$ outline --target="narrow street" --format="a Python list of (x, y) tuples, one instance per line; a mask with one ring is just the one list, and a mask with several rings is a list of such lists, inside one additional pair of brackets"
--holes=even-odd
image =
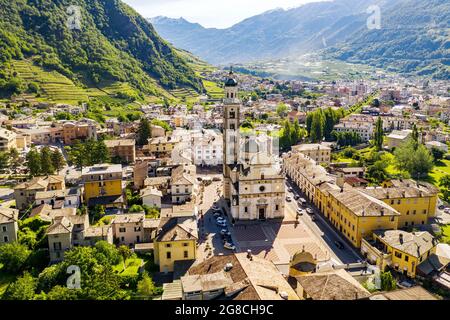
[[(286, 191), (288, 195), (294, 196), (297, 195), (307, 200), (307, 207), (313, 209), (314, 213), (315, 221), (312, 220), (312, 215), (308, 215), (305, 211), (302, 216), (299, 217), (299, 221), (306, 227), (316, 236), (317, 240), (329, 250), (333, 262), (342, 264), (355, 263), (362, 259), (362, 257), (358, 251), (352, 246), (335, 230), (333, 228), (319, 212), (318, 208), (315, 207), (314, 204), (310, 203), (307, 198), (293, 182), (290, 179), (286, 181), (287, 188), (291, 187), (293, 190), (293, 194)], [(296, 215), (298, 204), (296, 200), (292, 199), (292, 201), (287, 203), (286, 209), (290, 214), (294, 214)], [(344, 246), (343, 250), (338, 248), (335, 243), (337, 241), (341, 242)]]

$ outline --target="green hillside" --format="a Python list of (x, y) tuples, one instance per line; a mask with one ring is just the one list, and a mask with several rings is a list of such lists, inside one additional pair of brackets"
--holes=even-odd
[[(0, 94), (3, 98), (20, 93), (24, 98), (60, 102), (84, 101), (92, 97), (109, 96), (129, 100), (144, 99), (148, 96), (161, 96), (172, 97), (168, 90), (185, 90), (189, 92), (202, 92), (204, 88), (201, 80), (189, 64), (167, 43), (158, 36), (152, 26), (132, 9), (119, 0), (20, 0), (14, 1), (0, 0), (0, 11), (2, 15), (0, 22)], [(81, 14), (81, 29), (70, 30), (66, 24), (70, 16), (66, 10), (72, 5), (79, 6)]]

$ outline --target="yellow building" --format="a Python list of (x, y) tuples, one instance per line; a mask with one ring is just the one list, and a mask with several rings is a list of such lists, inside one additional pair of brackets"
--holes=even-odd
[(181, 140), (177, 137), (166, 136), (162, 137), (158, 137), (149, 139), (149, 149), (151, 153), (156, 155), (165, 154), (171, 154), (172, 151), (175, 147), (180, 141)]
[(435, 217), (438, 196), (439, 190), (434, 186), (428, 183), (422, 182), (419, 183), (413, 180), (393, 180), (383, 183), (383, 188), (365, 188), (363, 192), (384, 202), (396, 210), (401, 214), (399, 218), (398, 228), (411, 227), (427, 224), (429, 218)]
[(397, 228), (398, 220), (400, 213), (383, 202), (370, 196), (355, 188), (349, 188), (341, 191), (330, 191), (329, 194), (327, 206), (325, 210), (325, 215), (336, 228), (356, 247), (360, 248), (362, 238), (369, 236), (376, 230), (388, 230)]
[(87, 167), (82, 170), (82, 178), (84, 185), (84, 200), (90, 207), (100, 205), (107, 207), (122, 207), (124, 202), (123, 195), (123, 189), (122, 180), (123, 174), (121, 165), (100, 164), (91, 167)]
[(409, 277), (414, 278), (416, 274), (416, 269), (419, 264), (424, 261), (434, 252), (435, 254), (437, 242), (429, 232), (413, 232), (411, 233), (399, 230), (377, 230), (373, 233), (372, 238), (363, 239), (361, 247), (362, 252), (369, 262), (376, 264), (382, 271), (388, 266)]
[(159, 232), (154, 241), (154, 256), (155, 264), (160, 265), (160, 271), (166, 273), (174, 271), (174, 261), (191, 260), (195, 260), (197, 257), (197, 247), (198, 233), (196, 220), (192, 218), (162, 218), (159, 228)]

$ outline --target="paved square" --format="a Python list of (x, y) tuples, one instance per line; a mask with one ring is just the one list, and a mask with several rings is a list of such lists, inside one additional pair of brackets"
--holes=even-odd
[(264, 232), (262, 228), (262, 226), (250, 226), (240, 225), (234, 227), (234, 231), (235, 237), (237, 241), (261, 241), (263, 242), (268, 238)]

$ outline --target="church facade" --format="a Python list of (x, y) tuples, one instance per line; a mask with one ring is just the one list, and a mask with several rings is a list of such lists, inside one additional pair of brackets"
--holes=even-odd
[(240, 116), (241, 102), (238, 95), (238, 84), (231, 71), (229, 77), (225, 83), (225, 95), (223, 110), (224, 116), (223, 151), (224, 197), (230, 207), (231, 216), (235, 221), (242, 220), (255, 220), (280, 219), (284, 217), (285, 201), (285, 183), (277, 157), (273, 153), (273, 139), (267, 136), (240, 135)]

